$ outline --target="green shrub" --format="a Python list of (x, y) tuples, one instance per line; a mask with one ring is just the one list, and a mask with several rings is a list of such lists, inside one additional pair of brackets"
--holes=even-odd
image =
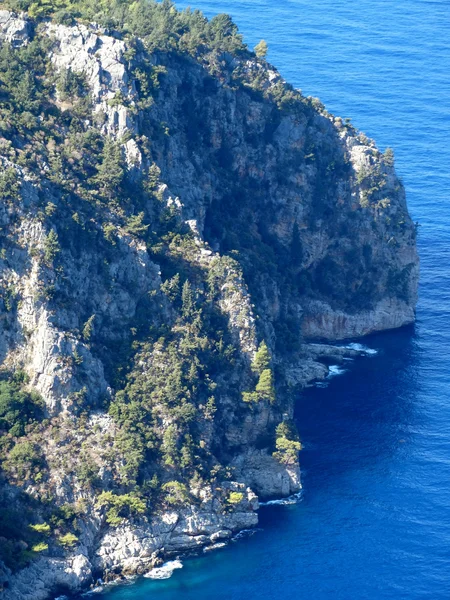
[(50, 525), (46, 524), (48, 523), (45, 523), (41, 524), (32, 524), (28, 527), (37, 533), (48, 535), (51, 531)]
[(47, 265), (51, 265), (58, 254), (61, 250), (57, 233), (52, 229), (45, 238), (44, 243), (44, 259)]
[(244, 496), (245, 495), (241, 492), (232, 491), (229, 494), (227, 501), (230, 504), (238, 504), (243, 500)]
[(19, 198), (20, 183), (17, 171), (11, 167), (5, 169), (0, 166), (0, 200), (7, 201), (13, 201)]
[(164, 484), (162, 488), (165, 494), (165, 500), (168, 504), (172, 506), (181, 505), (185, 504), (189, 499), (189, 495), (186, 486), (182, 483), (178, 481), (171, 481)]
[(117, 495), (110, 491), (101, 493), (97, 500), (97, 506), (102, 507), (107, 507), (106, 519), (107, 523), (113, 526), (118, 526), (124, 518), (128, 518), (132, 515), (137, 515), (145, 513), (147, 509), (146, 503), (136, 495), (131, 493), (129, 494)]
[(262, 40), (255, 46), (254, 51), (255, 53), (258, 58), (266, 58), (268, 51), (268, 46), (264, 39)]
[(30, 423), (37, 421), (43, 417), (44, 401), (36, 392), (30, 392), (22, 390), (18, 382), (11, 380), (10, 381), (0, 380), (0, 431), (6, 431), (16, 438), (25, 435), (25, 426)]
[(32, 442), (26, 441), (21, 441), (16, 444), (9, 453), (7, 459), (3, 464), (4, 468), (10, 472), (16, 473), (19, 478), (24, 479), (31, 475), (35, 470), (43, 464), (43, 456), (38, 446)]
[(32, 546), (32, 552), (39, 553), (48, 550), (48, 544), (44, 542), (40, 542)]
[(57, 538), (59, 542), (64, 548), (69, 549), (73, 547), (77, 544), (78, 540), (77, 536), (70, 532), (69, 532)]

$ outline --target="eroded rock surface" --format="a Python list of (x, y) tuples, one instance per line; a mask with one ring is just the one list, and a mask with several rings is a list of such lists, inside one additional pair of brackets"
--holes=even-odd
[[(36, 166), (23, 160), (20, 134), (11, 134), (1, 145), (1, 171), (20, 184), (13, 202), (7, 193), (0, 204), (0, 226), (6, 240), (0, 259), (0, 358), (4, 373), (26, 372), (28, 389), (39, 392), (45, 404), (45, 422), (25, 436), (42, 451), (43, 476), (32, 469), (21, 474), (8, 456), (1, 497), (20, 507), (20, 490), (43, 503), (34, 515), (37, 524), (46, 519), (49, 494), (56, 507), (77, 505), (77, 540), (67, 549), (52, 538), (40, 559), (14, 574), (0, 562), (4, 600), (45, 600), (54, 589), (80, 591), (100, 575), (106, 578), (146, 572), (168, 555), (212, 545), (257, 524), (258, 498), (286, 497), (301, 489), (299, 464), (294, 454), (274, 452), (279, 437), (295, 445), (295, 434), (289, 439), (294, 399), (302, 388), (329, 375), (329, 363), (364, 355), (362, 351), (307, 341), (333, 342), (411, 323), (414, 319), (419, 268), (414, 226), (407, 212), (404, 189), (389, 158), (378, 150), (374, 142), (331, 114), (316, 100), (296, 96), (271, 66), (253, 56), (210, 53), (204, 61), (185, 55), (147, 50), (140, 40), (122, 37), (93, 25), (36, 24), (26, 16), (0, 10), (0, 43), (23, 48), (37, 35), (49, 40), (48, 60), (57, 82), (50, 98), (61, 139), (56, 151), (55, 135), (46, 139)], [(155, 512), (124, 514), (115, 524), (110, 505), (98, 503), (101, 491), (124, 496), (138, 486), (140, 498), (153, 498), (156, 484), (171, 492)], [(128, 194), (108, 193), (108, 177), (99, 178), (109, 141), (122, 158)], [(73, 115), (79, 108), (65, 88), (87, 86), (88, 111), (77, 122)], [(86, 171), (86, 190), (79, 182), (67, 188), (63, 179), (78, 165)], [(267, 342), (270, 361), (258, 371), (254, 360), (262, 340)], [(140, 456), (134, 456), (145, 419), (154, 419)], [(173, 377), (173, 387), (188, 381), (175, 401), (160, 390)], [(83, 164), (83, 145), (74, 143), (77, 134), (96, 149)], [(137, 398), (147, 411), (123, 416)], [(198, 347), (188, 370), (185, 358), (195, 343)], [(130, 456), (141, 463), (133, 476)], [(187, 475), (189, 461), (201, 466)], [(208, 314), (209, 335), (200, 321)], [(185, 466), (174, 464), (171, 450)], [(103, 163), (91, 165), (101, 152)]]

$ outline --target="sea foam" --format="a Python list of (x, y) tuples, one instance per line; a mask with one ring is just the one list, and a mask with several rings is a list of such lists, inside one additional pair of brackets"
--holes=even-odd
[(144, 577), (154, 579), (167, 579), (171, 577), (174, 571), (174, 570), (182, 568), (184, 566), (180, 560), (172, 560), (174, 561), (169, 561), (165, 563), (160, 567), (156, 567), (144, 575)]
[(378, 351), (374, 349), (368, 347), (362, 344), (358, 343), (351, 343), (347, 345), (346, 344), (345, 348), (362, 352), (367, 355), (377, 355)]
[(346, 369), (343, 369), (341, 366), (337, 365), (330, 365), (329, 368), (329, 372), (327, 376), (327, 379), (340, 375), (344, 374), (346, 371)]
[(300, 491), (292, 495), (285, 498), (280, 499), (276, 499), (263, 502), (259, 502), (260, 506), (283, 505), (283, 506), (287, 505), (291, 505), (298, 504), (302, 499), (303, 493), (301, 489)]

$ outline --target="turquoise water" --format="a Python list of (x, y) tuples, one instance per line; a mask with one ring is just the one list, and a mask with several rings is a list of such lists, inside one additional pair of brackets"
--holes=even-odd
[(264, 37), (270, 46), (269, 58), (286, 78), (306, 94), (320, 97), (330, 111), (353, 120), (355, 125), (377, 140), (380, 147), (393, 146), (398, 170), (406, 186), (411, 215), (421, 223), (419, 240), (422, 272), (418, 318), (415, 327), (371, 337), (364, 342), (378, 350), (378, 355), (352, 363), (346, 373), (329, 381), (329, 387), (312, 389), (299, 398), (296, 415), (305, 448), (301, 455), (304, 491), (302, 502), (294, 506), (274, 506), (261, 509), (261, 531), (218, 552), (184, 562), (169, 581), (142, 580), (99, 596), (104, 600), (250, 600), (254, 599), (375, 600), (450, 599), (450, 334), (450, 1), (434, 0), (361, 0), (354, 2), (319, 0), (248, 0), (197, 0), (196, 5), (207, 13), (230, 12), (251, 46)]

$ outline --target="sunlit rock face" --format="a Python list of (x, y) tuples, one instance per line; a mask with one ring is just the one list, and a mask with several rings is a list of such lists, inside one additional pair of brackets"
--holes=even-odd
[[(21, 510), (21, 490), (37, 500), (33, 523), (48, 519), (44, 500), (50, 495), (55, 506), (79, 506), (77, 538), (69, 551), (51, 537), (43, 557), (15, 575), (0, 562), (0, 579), (6, 600), (43, 600), (59, 585), (75, 592), (86, 587), (97, 573), (109, 579), (121, 574), (145, 573), (160, 562), (165, 553), (207, 547), (257, 523), (258, 498), (289, 497), (301, 488), (295, 431), (290, 430), (295, 394), (306, 384), (328, 376), (328, 365), (365, 352), (315, 343), (311, 340), (333, 341), (406, 325), (414, 320), (419, 269), (414, 226), (408, 214), (403, 186), (395, 174), (392, 157), (379, 151), (374, 142), (325, 110), (319, 101), (294, 93), (273, 67), (251, 55), (211, 52), (200, 60), (174, 52), (148, 51), (142, 42), (92, 25), (35, 23), (26, 16), (0, 10), (0, 42), (20, 50), (37, 38), (46, 40), (48, 76), (54, 78), (47, 107), (55, 128), (41, 148), (36, 135), (36, 162), (23, 160), (21, 135), (12, 134), (0, 148), (1, 169), (14, 183), (14, 199), (6, 193), (0, 204), (0, 228), (5, 241), (0, 259), (0, 360), (4, 373), (26, 373), (25, 390), (39, 392), (44, 404), (41, 423), (25, 437), (41, 451), (42, 473), (19, 472), (7, 457), (5, 480), (0, 483), (0, 498)], [(123, 177), (119, 185), (107, 194), (109, 173), (101, 171), (108, 143), (118, 150)], [(84, 87), (87, 105), (73, 130), (75, 103), (60, 86), (61, 80)], [(64, 153), (66, 171), (79, 168), (84, 180), (65, 187), (63, 167), (56, 160)], [(98, 501), (106, 491), (125, 502), (117, 521), (109, 505)], [(254, 360), (264, 340), (271, 360), (259, 372)], [(136, 493), (147, 509), (133, 511), (123, 498)], [(167, 380), (178, 393), (168, 398)], [(148, 425), (143, 449), (140, 428)], [(132, 477), (132, 459), (140, 463)], [(72, 142), (78, 133), (84, 145)]]

